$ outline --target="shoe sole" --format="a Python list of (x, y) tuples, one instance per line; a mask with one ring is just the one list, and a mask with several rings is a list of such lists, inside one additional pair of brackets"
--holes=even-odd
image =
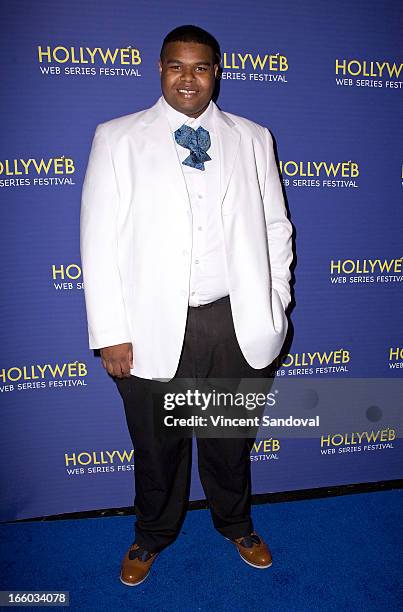
[(239, 550), (238, 551), (239, 555), (244, 562), (250, 566), (259, 569), (266, 569), (272, 566), (272, 561), (270, 564), (266, 565), (257, 565), (250, 562), (245, 559), (241, 554)]
[[(239, 550), (240, 549), (237, 549), (239, 555), (244, 562), (250, 566), (257, 569), (266, 569), (272, 566), (272, 562), (266, 565), (257, 565), (252, 563), (244, 558)], [(224, 536), (226, 540), (230, 541), (232, 543), (236, 546), (236, 545), (233, 541), (228, 538)]]
[(143, 583), (148, 577), (150, 573), (150, 570), (145, 576), (143, 579), (138, 582), (134, 583), (130, 583), (123, 580), (121, 576), (119, 577), (121, 582), (125, 585), (130, 587), (134, 587), (139, 585)]

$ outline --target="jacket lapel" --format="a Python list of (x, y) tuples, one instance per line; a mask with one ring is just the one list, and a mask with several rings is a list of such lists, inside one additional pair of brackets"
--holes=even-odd
[(143, 117), (144, 127), (144, 133), (147, 140), (147, 145), (152, 154), (153, 163), (158, 169), (159, 180), (168, 189), (170, 185), (175, 192), (177, 198), (183, 199), (190, 207), (190, 202), (185, 179), (181, 166), (179, 162), (175, 143), (171, 133), (168, 120), (163, 110), (160, 100), (158, 100), (156, 104), (145, 112)]
[(213, 119), (218, 136), (220, 165), (220, 193), (221, 203), (224, 200), (234, 168), (235, 161), (239, 151), (240, 139), (240, 135), (237, 130), (234, 122), (214, 104), (214, 110)]

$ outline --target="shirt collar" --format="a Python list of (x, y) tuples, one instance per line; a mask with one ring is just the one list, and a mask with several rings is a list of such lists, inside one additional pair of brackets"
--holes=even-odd
[(197, 129), (200, 125), (209, 132), (213, 131), (213, 123), (212, 119), (213, 109), (213, 104), (212, 100), (200, 116), (196, 118), (192, 118), (178, 111), (168, 104), (168, 103), (162, 95), (160, 101), (168, 120), (172, 134), (180, 127), (185, 124), (188, 125), (194, 129)]

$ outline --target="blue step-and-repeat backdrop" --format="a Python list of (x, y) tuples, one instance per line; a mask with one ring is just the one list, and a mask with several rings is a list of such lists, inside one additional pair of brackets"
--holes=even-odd
[[(1, 402), (1, 519), (9, 520), (133, 504), (133, 453), (119, 393), (88, 344), (79, 247), (80, 193), (96, 124), (151, 106), (160, 94), (157, 62), (162, 39), (169, 30), (184, 23), (194, 23), (212, 32), (221, 43), (223, 72), (218, 104), (223, 110), (242, 115), (268, 127), (276, 140), (279, 163), (295, 235), (294, 305), (290, 313), (290, 335), (278, 363), (277, 380), (304, 382), (308, 396), (320, 387), (312, 407), (325, 418), (323, 429), (288, 437), (268, 428), (251, 452), (254, 494), (402, 478), (401, 426), (399, 391), (403, 362), (402, 301), (403, 209), (402, 105), (403, 85), (401, 34), (403, 7), (401, 1), (327, 2), (316, 0), (190, 2), (181, 0), (71, 0), (67, 2), (10, 0), (2, 3), (1, 37), (2, 77), (2, 137), (0, 163), (2, 265), (0, 394)], [(361, 401), (350, 391), (355, 380), (374, 395)], [(193, 472), (191, 499), (204, 499), (196, 468)]]

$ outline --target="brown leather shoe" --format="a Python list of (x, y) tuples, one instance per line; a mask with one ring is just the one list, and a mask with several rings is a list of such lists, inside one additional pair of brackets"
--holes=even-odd
[(122, 560), (120, 578), (122, 583), (128, 586), (136, 586), (145, 581), (149, 574), (151, 566), (158, 555), (158, 553), (151, 553), (142, 548), (138, 544), (133, 543)]
[(272, 564), (272, 557), (269, 549), (265, 542), (254, 532), (248, 536), (245, 536), (231, 541), (235, 544), (242, 559), (249, 565), (256, 568), (263, 569), (270, 567)]

